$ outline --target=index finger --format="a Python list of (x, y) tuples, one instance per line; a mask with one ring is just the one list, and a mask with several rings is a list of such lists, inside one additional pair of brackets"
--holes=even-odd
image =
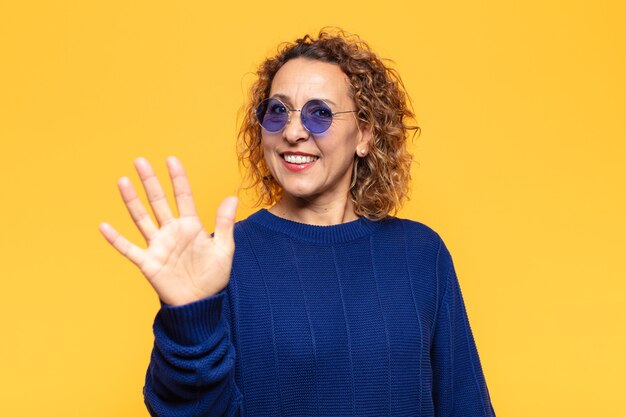
[(179, 217), (192, 216), (196, 216), (197, 214), (195, 204), (188, 179), (181, 162), (174, 156), (167, 157), (167, 164), (172, 184), (179, 215)]

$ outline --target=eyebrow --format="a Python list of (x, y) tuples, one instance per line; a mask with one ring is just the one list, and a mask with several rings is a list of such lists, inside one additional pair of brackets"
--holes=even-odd
[[(277, 98), (285, 102), (285, 104), (293, 105), (289, 96), (282, 94), (278, 93), (271, 96), (271, 98)], [(335, 102), (329, 99), (325, 98), (320, 98), (314, 97), (307, 101), (314, 100), (320, 100), (330, 104), (334, 106), (337, 106)]]

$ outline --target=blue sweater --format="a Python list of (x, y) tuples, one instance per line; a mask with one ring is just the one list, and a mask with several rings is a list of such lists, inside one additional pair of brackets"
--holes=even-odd
[(392, 217), (376, 222), (362, 218), (348, 223), (331, 226), (306, 225), (282, 219), (263, 209), (235, 225), (235, 254), (230, 282), (222, 293), (178, 308), (163, 305), (154, 322), (155, 341), (144, 389), (145, 403), (153, 416), (448, 416), (490, 416), (494, 414), (450, 255), (439, 236), (423, 224)]

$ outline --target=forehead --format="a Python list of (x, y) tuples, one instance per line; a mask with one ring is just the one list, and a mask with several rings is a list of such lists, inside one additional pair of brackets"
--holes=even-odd
[(296, 58), (285, 63), (278, 71), (274, 77), (271, 87), (270, 95), (280, 94), (296, 99), (300, 97), (313, 98), (327, 98), (336, 100), (349, 98), (350, 94), (350, 86), (349, 79), (337, 64), (302, 58)]

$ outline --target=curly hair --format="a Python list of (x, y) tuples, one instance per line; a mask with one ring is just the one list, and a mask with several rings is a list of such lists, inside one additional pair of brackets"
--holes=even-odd
[(355, 156), (355, 160), (350, 189), (350, 194), (356, 214), (374, 220), (379, 220), (390, 214), (395, 214), (406, 199), (409, 192), (411, 156), (406, 146), (409, 133), (419, 134), (419, 127), (414, 124), (414, 114), (410, 107), (410, 100), (398, 72), (384, 63), (363, 40), (340, 29), (332, 32), (322, 28), (317, 38), (306, 35), (292, 43), (281, 44), (276, 55), (265, 60), (259, 67), (256, 80), (252, 85), (248, 102), (244, 107), (243, 118), (239, 133), (238, 154), (240, 164), (246, 171), (247, 189), (254, 189), (258, 196), (257, 205), (277, 203), (282, 193), (282, 188), (273, 177), (265, 161), (261, 141), (261, 129), (257, 121), (255, 111), (259, 103), (269, 95), (274, 76), (287, 61), (297, 58), (304, 58), (337, 64), (350, 80), (350, 92), (357, 108), (359, 123), (371, 131), (371, 140), (369, 144), (369, 153), (364, 157)]

